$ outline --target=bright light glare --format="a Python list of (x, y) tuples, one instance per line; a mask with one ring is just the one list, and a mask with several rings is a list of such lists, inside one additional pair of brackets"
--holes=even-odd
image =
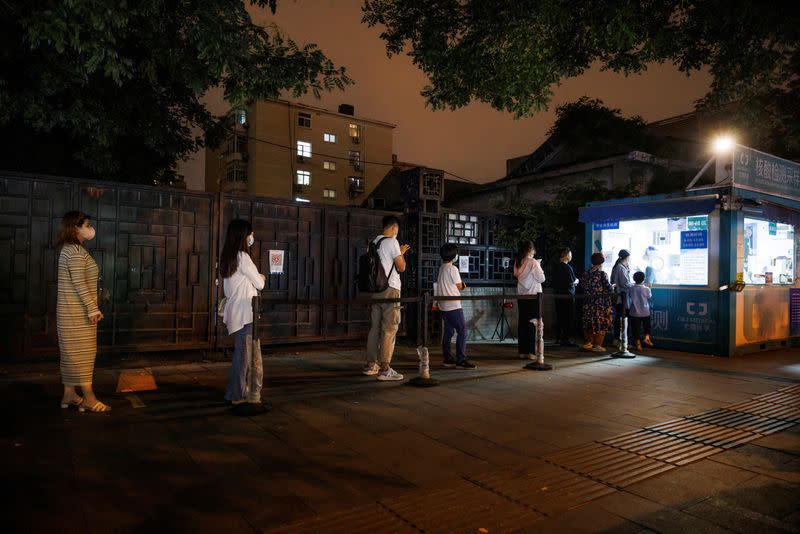
[(714, 139), (713, 144), (713, 148), (714, 152), (720, 154), (729, 152), (733, 149), (735, 142), (732, 137), (727, 135), (723, 135), (718, 137)]
[(306, 203), (310, 202), (310, 200), (300, 197), (295, 197), (294, 201), (295, 200), (297, 202), (301, 202)]

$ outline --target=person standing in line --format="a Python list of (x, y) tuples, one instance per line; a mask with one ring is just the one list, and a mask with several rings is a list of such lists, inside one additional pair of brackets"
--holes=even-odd
[(261, 401), (261, 386), (263, 379), (263, 364), (254, 360), (257, 356), (253, 346), (253, 309), (252, 300), (265, 285), (265, 276), (259, 272), (250, 255), (249, 251), (255, 242), (252, 226), (250, 222), (242, 219), (234, 219), (229, 223), (220, 259), (219, 269), (226, 298), (222, 319), (230, 335), (234, 336), (234, 350), (225, 397), (233, 406), (235, 415), (254, 415), (265, 412), (266, 408)]
[[(442, 343), (444, 366), (470, 370), (478, 367), (473, 363), (467, 360), (466, 353), (466, 341), (467, 329), (463, 311), (460, 300), (438, 301), (438, 307), (441, 313), (444, 325)], [(460, 296), (460, 291), (467, 287), (462, 281), (459, 272), (453, 263), (458, 254), (458, 246), (448, 243), (441, 246), (440, 253), (443, 262), (438, 273), (436, 288), (436, 296), (446, 296), (455, 297)], [(457, 333), (456, 349), (456, 359), (452, 358), (450, 342), (454, 333)]]
[(606, 333), (612, 323), (613, 306), (611, 296), (612, 288), (607, 275), (601, 268), (605, 260), (603, 253), (598, 252), (591, 255), (591, 269), (585, 273), (581, 279), (580, 285), (586, 297), (582, 309), (585, 344), (581, 348), (596, 352), (607, 352), (603, 345)]
[[(60, 357), (60, 367), (64, 392), (61, 403), (61, 408), (77, 407), (81, 412), (105, 413), (111, 411), (110, 407), (97, 399), (93, 390), (93, 374), (97, 351), (97, 325), (104, 318), (97, 301), (98, 266), (84, 246), (84, 242), (93, 240), (96, 233), (90, 222), (90, 217), (81, 211), (71, 211), (62, 216), (56, 246), (59, 251), (57, 309), (56, 315)], [(81, 387), (82, 397), (77, 393), (76, 387)]]
[[(545, 275), (538, 260), (534, 259), (535, 251), (534, 243), (528, 241), (524, 241), (519, 244), (514, 265), (514, 276), (518, 279), (517, 288), (518, 295), (534, 295), (542, 293), (542, 284), (545, 280)], [(540, 320), (538, 300), (524, 299), (518, 299), (518, 351), (521, 358), (536, 359), (536, 328)]]
[[(376, 376), (378, 381), (400, 381), (404, 376), (390, 367), (401, 318), (399, 301), (398, 303), (374, 303), (371, 308), (371, 325), (367, 340), (366, 361), (363, 374), (369, 376)], [(373, 241), (377, 247), (382, 266), (388, 278), (388, 288), (381, 292), (372, 294), (373, 299), (395, 299), (401, 297), (401, 282), (399, 273), (406, 271), (406, 263), (404, 255), (410, 248), (407, 244), (401, 246), (396, 238), (399, 232), (399, 220), (394, 215), (388, 215), (383, 218), (383, 231)]]
[(552, 286), (556, 296), (555, 303), (555, 308), (557, 324), (557, 341), (561, 346), (570, 347), (577, 346), (571, 340), (574, 318), (574, 300), (575, 290), (578, 280), (570, 263), (572, 259), (572, 254), (570, 248), (562, 248), (559, 254), (559, 261), (554, 268)]
[(630, 308), (629, 312), (631, 323), (632, 336), (637, 350), (642, 350), (641, 338), (642, 326), (644, 331), (644, 343), (652, 348), (650, 309), (649, 301), (652, 296), (651, 289), (645, 285), (646, 277), (645, 273), (638, 271), (633, 276), (635, 285), (629, 289), (629, 294)]
[[(627, 250), (623, 249), (618, 252), (618, 257), (612, 270), (610, 282), (615, 292), (619, 293), (623, 292), (627, 294), (628, 289), (632, 286), (629, 263), (630, 254)], [(619, 339), (621, 330), (621, 319), (624, 312), (624, 308), (622, 296), (618, 296), (615, 303), (614, 324), (613, 322), (615, 339)]]

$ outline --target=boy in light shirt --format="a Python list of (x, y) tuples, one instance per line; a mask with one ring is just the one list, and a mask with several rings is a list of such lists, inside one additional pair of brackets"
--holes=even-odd
[(645, 273), (638, 271), (633, 276), (635, 285), (627, 289), (630, 305), (629, 314), (631, 322), (631, 328), (636, 350), (642, 350), (641, 337), (642, 326), (644, 330), (644, 341), (647, 346), (652, 347), (653, 343), (651, 339), (651, 325), (649, 300), (653, 297), (650, 288), (644, 285), (645, 279)]
[[(462, 369), (476, 369), (476, 365), (468, 361), (465, 353), (466, 345), (466, 324), (460, 300), (438, 301), (438, 307), (443, 318), (444, 328), (442, 351), (445, 367), (456, 367)], [(460, 296), (460, 291), (466, 288), (460, 277), (458, 269), (453, 263), (459, 252), (456, 244), (443, 244), (440, 250), (442, 264), (438, 273), (435, 296)], [(454, 333), (457, 333), (456, 350), (456, 360), (452, 358), (450, 342)]]

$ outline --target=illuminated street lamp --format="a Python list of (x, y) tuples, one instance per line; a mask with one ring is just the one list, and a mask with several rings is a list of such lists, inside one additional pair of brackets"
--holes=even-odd
[(714, 138), (712, 145), (713, 155), (705, 164), (686, 187), (686, 190), (691, 189), (708, 169), (712, 163), (717, 162), (717, 166), (715, 174), (717, 177), (721, 175), (721, 171), (730, 158), (736, 144), (734, 139), (731, 135), (723, 134)]

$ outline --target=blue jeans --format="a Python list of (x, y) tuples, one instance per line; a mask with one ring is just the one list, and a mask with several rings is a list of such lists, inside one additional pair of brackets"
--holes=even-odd
[(234, 349), (227, 387), (225, 397), (226, 401), (237, 402), (247, 401), (248, 391), (248, 374), (250, 363), (246, 357), (246, 350), (247, 336), (252, 334), (252, 322), (234, 333)]
[(464, 362), (467, 360), (465, 352), (466, 346), (466, 323), (462, 309), (447, 311), (441, 311), (444, 324), (443, 342), (442, 349), (443, 357), (445, 362), (453, 362), (450, 344), (453, 333), (457, 334), (456, 346), (457, 350), (457, 362)]

